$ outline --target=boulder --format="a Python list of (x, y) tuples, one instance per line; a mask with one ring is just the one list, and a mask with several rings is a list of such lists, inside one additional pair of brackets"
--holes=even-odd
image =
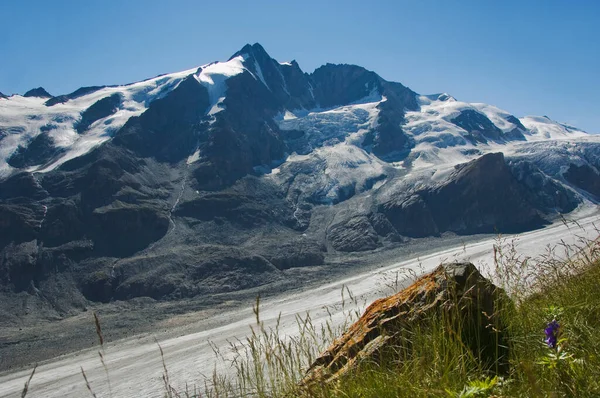
[(506, 336), (505, 328), (498, 317), (499, 303), (503, 302), (504, 293), (480, 274), (472, 263), (452, 263), (441, 265), (432, 272), (420, 278), (412, 285), (396, 294), (376, 301), (371, 304), (357, 322), (353, 324), (343, 336), (337, 340), (311, 364), (300, 386), (309, 389), (336, 380), (355, 370), (360, 363), (366, 362), (379, 363), (382, 358), (388, 359), (398, 352), (399, 347), (410, 349), (410, 341), (404, 337), (418, 326), (425, 329), (430, 321), (443, 314), (444, 320), (460, 334), (462, 341), (484, 365), (493, 370), (497, 364), (499, 369), (505, 372), (508, 355), (508, 349), (504, 343)]

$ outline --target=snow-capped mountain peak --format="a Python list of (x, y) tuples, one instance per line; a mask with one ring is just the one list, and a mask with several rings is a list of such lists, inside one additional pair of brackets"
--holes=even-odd
[[(168, 95), (188, 76), (193, 76), (208, 92), (208, 106), (199, 112), (213, 123), (230, 101), (236, 104), (230, 113), (242, 115), (244, 104), (237, 102), (240, 95), (246, 95), (266, 112), (267, 124), (275, 121), (288, 152), (302, 153), (338, 142), (348, 142), (392, 164), (399, 165), (401, 160), (406, 159), (402, 167), (410, 166), (415, 159), (437, 158), (431, 154), (457, 147), (462, 152), (491, 143), (499, 143), (580, 137), (586, 135), (584, 131), (540, 117), (528, 116), (520, 119), (492, 105), (461, 102), (449, 94), (419, 95), (398, 83), (387, 82), (375, 73), (358, 66), (326, 64), (310, 74), (303, 73), (296, 61), (281, 63), (271, 58), (261, 44), (246, 45), (227, 61), (209, 63), (198, 68), (164, 75), (123, 86), (92, 87), (79, 89), (70, 94), (53, 97), (41, 87), (29, 91), (23, 96), (4, 97), (0, 104), (0, 176), (7, 176), (20, 169), (38, 172), (48, 172), (108, 141), (131, 119), (146, 112), (152, 103)], [(245, 74), (264, 88), (250, 88), (244, 79), (235, 84), (234, 99), (227, 100), (231, 78)], [(303, 137), (292, 138), (294, 131), (303, 131)]]

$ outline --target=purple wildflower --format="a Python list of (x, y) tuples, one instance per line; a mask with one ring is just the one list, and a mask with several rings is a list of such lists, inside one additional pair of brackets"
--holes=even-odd
[(553, 320), (546, 325), (548, 326), (544, 329), (546, 337), (545, 341), (549, 348), (556, 348), (557, 344), (558, 334), (560, 326), (560, 325), (555, 319)]

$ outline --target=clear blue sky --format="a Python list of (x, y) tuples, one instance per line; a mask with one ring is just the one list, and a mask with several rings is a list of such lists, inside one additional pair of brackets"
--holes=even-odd
[(434, 1), (430, 0), (398, 1), (242, 1), (228, 0), (197, 1), (185, 0), (157, 1), (151, 0), (0, 1), (0, 91), (6, 94), (22, 93), (33, 87), (42, 86), (55, 95), (71, 92), (80, 86), (128, 83), (163, 73), (176, 71), (227, 58), (246, 43), (260, 42), (274, 58), (283, 61), (296, 59), (304, 71), (311, 72), (323, 63), (354, 63), (375, 71), (386, 79), (400, 82), (420, 93), (448, 92), (461, 100), (494, 104), (519, 116), (536, 114), (571, 123), (590, 132), (600, 132), (600, 0), (483, 1)]

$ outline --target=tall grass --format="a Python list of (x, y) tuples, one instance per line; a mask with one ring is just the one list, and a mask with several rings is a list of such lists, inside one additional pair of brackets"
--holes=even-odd
[[(600, 242), (582, 239), (575, 245), (558, 245), (536, 259), (519, 255), (514, 242), (499, 237), (494, 248), (494, 264), (488, 268), (487, 276), (507, 292), (509, 299), (497, 314), (481, 314), (488, 317), (498, 316), (507, 330), (507, 339), (503, 342), (509, 349), (508, 367), (500, 372), (498, 366), (484, 365), (468, 346), (451, 314), (443, 312), (404, 332), (403, 338), (411, 344), (400, 344), (376, 361), (361, 363), (356, 369), (332, 382), (306, 389), (299, 386), (309, 364), (358, 317), (357, 311), (348, 311), (342, 325), (334, 326), (333, 318), (321, 325), (314, 325), (309, 314), (297, 317), (298, 334), (293, 337), (281, 336), (278, 323), (274, 328), (265, 328), (259, 318), (258, 301), (255, 308), (257, 324), (251, 327), (251, 335), (244, 341), (231, 342), (228, 348), (234, 357), (227, 360), (215, 346), (215, 354), (234, 367), (233, 377), (220, 376), (216, 371), (202, 391), (188, 397), (372, 397), (594, 397), (600, 396), (600, 265)], [(555, 318), (560, 324), (561, 334), (557, 348), (549, 348), (544, 342), (544, 327)], [(391, 283), (398, 287), (398, 277)], [(343, 293), (355, 300), (347, 290)]]
[[(190, 380), (191, 389), (179, 390), (173, 387), (162, 349), (159, 345), (164, 371), (164, 396), (194, 398), (257, 397), (261, 398), (287, 397), (343, 398), (356, 397), (600, 397), (600, 240), (590, 241), (582, 238), (574, 245), (561, 244), (537, 258), (530, 258), (519, 254), (514, 241), (499, 237), (494, 248), (494, 262), (485, 274), (508, 294), (496, 314), (476, 314), (488, 319), (490, 328), (499, 328), (497, 320), (503, 325), (507, 338), (496, 343), (508, 346), (509, 358), (501, 363), (482, 363), (479, 354), (470, 347), (461, 330), (463, 321), (456, 322), (456, 313), (442, 311), (402, 332), (401, 342), (374, 361), (365, 361), (350, 372), (330, 382), (307, 387), (302, 381), (310, 364), (360, 316), (358, 300), (345, 286), (342, 290), (343, 321), (336, 321), (328, 308), (329, 320), (315, 324), (309, 313), (296, 316), (297, 333), (286, 335), (281, 330), (281, 316), (273, 327), (267, 327), (260, 318), (260, 297), (254, 305), (255, 324), (251, 326), (249, 336), (243, 340), (230, 341), (227, 347), (212, 346), (217, 359), (228, 364), (233, 371), (226, 374), (215, 371), (202, 381)], [(557, 320), (560, 326), (557, 346), (551, 348), (544, 341), (544, 329), (551, 320)], [(398, 290), (404, 277), (396, 277), (383, 281), (388, 289)], [(103, 341), (99, 318), (94, 319), (101, 346)], [(24, 387), (22, 397), (26, 396), (35, 368)], [(99, 354), (109, 382), (109, 375), (101, 349)], [(91, 396), (96, 396), (90, 384), (84, 380)]]

